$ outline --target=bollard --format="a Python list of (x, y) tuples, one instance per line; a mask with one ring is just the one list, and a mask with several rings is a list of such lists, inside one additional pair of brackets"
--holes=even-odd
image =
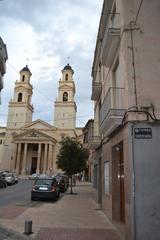
[(28, 235), (32, 233), (32, 221), (30, 220), (26, 221), (25, 220), (25, 225), (24, 234), (27, 234)]

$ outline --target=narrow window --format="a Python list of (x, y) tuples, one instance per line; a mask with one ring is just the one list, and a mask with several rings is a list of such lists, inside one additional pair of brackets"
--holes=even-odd
[(25, 77), (25, 75), (22, 76), (22, 80), (24, 83)]
[(65, 92), (63, 94), (63, 101), (68, 101), (68, 94), (69, 93)]
[(65, 79), (67, 82), (68, 78), (68, 74), (65, 75)]
[(18, 102), (22, 102), (22, 93), (19, 93), (18, 96)]

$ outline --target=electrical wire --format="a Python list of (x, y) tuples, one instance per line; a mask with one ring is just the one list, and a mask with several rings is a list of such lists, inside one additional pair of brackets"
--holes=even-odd
[(141, 0), (138, 10), (136, 15), (135, 22), (136, 24), (140, 11), (142, 6), (143, 0)]
[[(38, 88), (34, 86), (33, 89), (34, 89), (42, 96), (49, 101), (53, 103), (53, 100), (52, 100), (42, 93)], [(7, 60), (7, 64), (17, 73), (19, 73), (15, 67)]]
[(9, 61), (8, 59), (6, 63), (17, 73), (19, 73), (15, 67), (9, 62)]
[[(72, 120), (70, 119), (75, 119), (75, 117), (77, 121), (78, 120), (81, 118), (89, 118), (92, 116), (90, 115), (85, 115), (87, 116), (83, 115), (85, 116), (71, 117), (67, 117), (54, 119), (56, 120), (54, 121), (70, 120), (68, 119)], [(52, 119), (45, 119), (46, 122), (51, 122), (54, 120)], [(16, 123), (24, 123), (20, 121), (15, 121), (17, 122), (13, 122)], [(32, 122), (26, 122), (27, 124)], [(7, 122), (10, 123), (14, 123), (12, 122)]]

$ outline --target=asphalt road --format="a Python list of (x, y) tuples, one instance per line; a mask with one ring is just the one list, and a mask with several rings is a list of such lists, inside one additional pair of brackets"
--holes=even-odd
[(7, 205), (14, 204), (24, 204), (29, 205), (31, 202), (30, 198), (31, 194), (30, 193), (32, 188), (33, 182), (32, 180), (19, 179), (19, 182), (11, 186), (9, 186), (6, 188), (0, 188), (0, 207), (9, 206)]

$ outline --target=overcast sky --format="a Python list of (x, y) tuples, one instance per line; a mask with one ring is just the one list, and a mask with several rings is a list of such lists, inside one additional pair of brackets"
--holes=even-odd
[(89, 118), (93, 118), (93, 103), (91, 100), (91, 90), (92, 86), (91, 71), (99, 23), (103, 0), (0, 0), (0, 35), (7, 46), (8, 55), (7, 68), (7, 72), (4, 76), (4, 88), (1, 93), (0, 118), (0, 125), (6, 125), (8, 109), (8, 103), (13, 96), (14, 90), (14, 82), (19, 79), (19, 72), (27, 63), (32, 74), (31, 81), (33, 88), (32, 102), (34, 109), (33, 120), (41, 119), (53, 125), (54, 102), (58, 93), (58, 82), (61, 77), (61, 71), (65, 65), (69, 62), (74, 71), (74, 79), (76, 87), (76, 93), (75, 98), (77, 105), (77, 127), (83, 127)]

